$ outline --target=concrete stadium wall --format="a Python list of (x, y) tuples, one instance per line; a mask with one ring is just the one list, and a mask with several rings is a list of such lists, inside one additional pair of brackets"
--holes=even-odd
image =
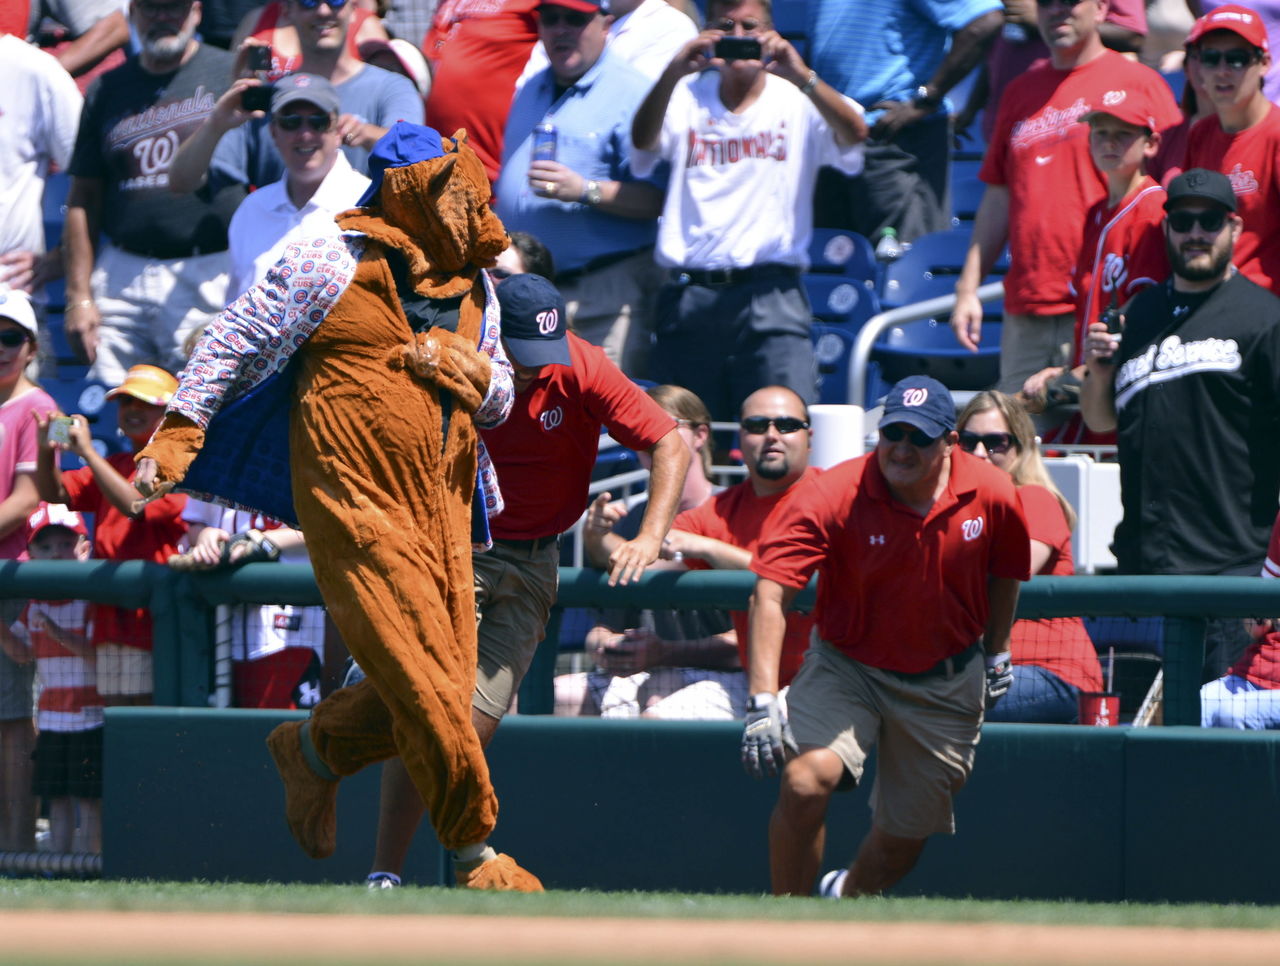
[[(1196, 728), (1112, 729), (992, 725), (984, 731), (973, 778), (957, 800), (957, 836), (931, 840), (919, 865), (894, 894), (1119, 901), (1280, 902), (1280, 841), (1267, 820), (1280, 802), (1280, 734), (1206, 731)], [(760, 893), (768, 890), (766, 828), (777, 784), (747, 779), (738, 763), (739, 724), (729, 723), (624, 722), (515, 716), (504, 722), (489, 752), (502, 809), (493, 845), (514, 855), (552, 888)], [(369, 869), (376, 823), (378, 768), (345, 780), (339, 795), (339, 850), (327, 861), (308, 860), (293, 843), (283, 819), (283, 793), (262, 741), (270, 728), (297, 713), (117, 707), (107, 710), (103, 871), (107, 877), (358, 883)], [(868, 826), (867, 783), (839, 799), (829, 815), (826, 868), (846, 864)], [(421, 832), (410, 857), (408, 881), (423, 885), (447, 882), (448, 864), (428, 830)]]

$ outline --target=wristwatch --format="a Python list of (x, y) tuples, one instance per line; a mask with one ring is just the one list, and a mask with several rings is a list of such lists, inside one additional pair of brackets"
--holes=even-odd
[(932, 112), (938, 107), (941, 101), (941, 96), (932, 93), (928, 85), (921, 85), (916, 88), (912, 99), (912, 103), (919, 108)]
[(602, 197), (601, 187), (599, 182), (595, 180), (586, 180), (581, 200), (587, 205), (593, 207), (601, 203)]

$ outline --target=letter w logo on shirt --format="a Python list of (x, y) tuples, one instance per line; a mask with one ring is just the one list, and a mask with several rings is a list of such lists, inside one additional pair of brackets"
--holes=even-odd
[(544, 431), (550, 431), (560, 426), (563, 421), (564, 415), (561, 407), (557, 406), (549, 410), (544, 411), (539, 415), (539, 419), (541, 426)]
[(963, 521), (961, 526), (964, 541), (971, 541), (977, 539), (982, 533), (984, 529), (984, 518), (980, 516), (976, 518)]

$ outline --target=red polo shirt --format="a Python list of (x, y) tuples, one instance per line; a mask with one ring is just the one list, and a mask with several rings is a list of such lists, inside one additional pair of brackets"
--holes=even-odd
[[(777, 506), (783, 505), (801, 483), (818, 475), (823, 471), (811, 466), (796, 484), (781, 492), (763, 497), (756, 495), (750, 481), (745, 481), (723, 490), (699, 506), (679, 514), (673, 524), (673, 528), (708, 537), (754, 553), (767, 518)], [(787, 617), (779, 675), (780, 687), (789, 684), (803, 662), (803, 656), (808, 647), (814, 620), (811, 614), (789, 611)], [(735, 611), (731, 613), (734, 624), (742, 667), (748, 669), (749, 616), (747, 611)], [(686, 557), (684, 562), (691, 570), (712, 569), (702, 559)]]
[(517, 394), (509, 417), (502, 425), (481, 433), (496, 469), (506, 509), (489, 522), (494, 539), (529, 539), (560, 534), (572, 526), (585, 509), (602, 426), (622, 445), (637, 451), (648, 450), (676, 426), (675, 420), (609, 361), (601, 349), (568, 332), (571, 366), (546, 366), (540, 378), (525, 391)]
[(802, 588), (816, 569), (820, 573), (815, 613), (819, 635), (848, 656), (873, 667), (916, 673), (968, 648), (982, 635), (989, 614), (988, 577), (1029, 580), (1029, 535), (1018, 497), (1009, 475), (955, 448), (947, 487), (924, 518), (892, 497), (874, 453), (838, 465), (815, 479), (799, 484), (786, 504), (770, 517), (751, 562), (754, 573), (790, 587)]

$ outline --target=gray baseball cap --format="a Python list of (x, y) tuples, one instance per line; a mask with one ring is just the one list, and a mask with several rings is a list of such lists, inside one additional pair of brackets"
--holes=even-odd
[(330, 114), (340, 113), (340, 101), (336, 90), (328, 80), (317, 75), (305, 73), (292, 73), (273, 84), (270, 108), (272, 115), (280, 114), (286, 107), (296, 103), (308, 103)]

